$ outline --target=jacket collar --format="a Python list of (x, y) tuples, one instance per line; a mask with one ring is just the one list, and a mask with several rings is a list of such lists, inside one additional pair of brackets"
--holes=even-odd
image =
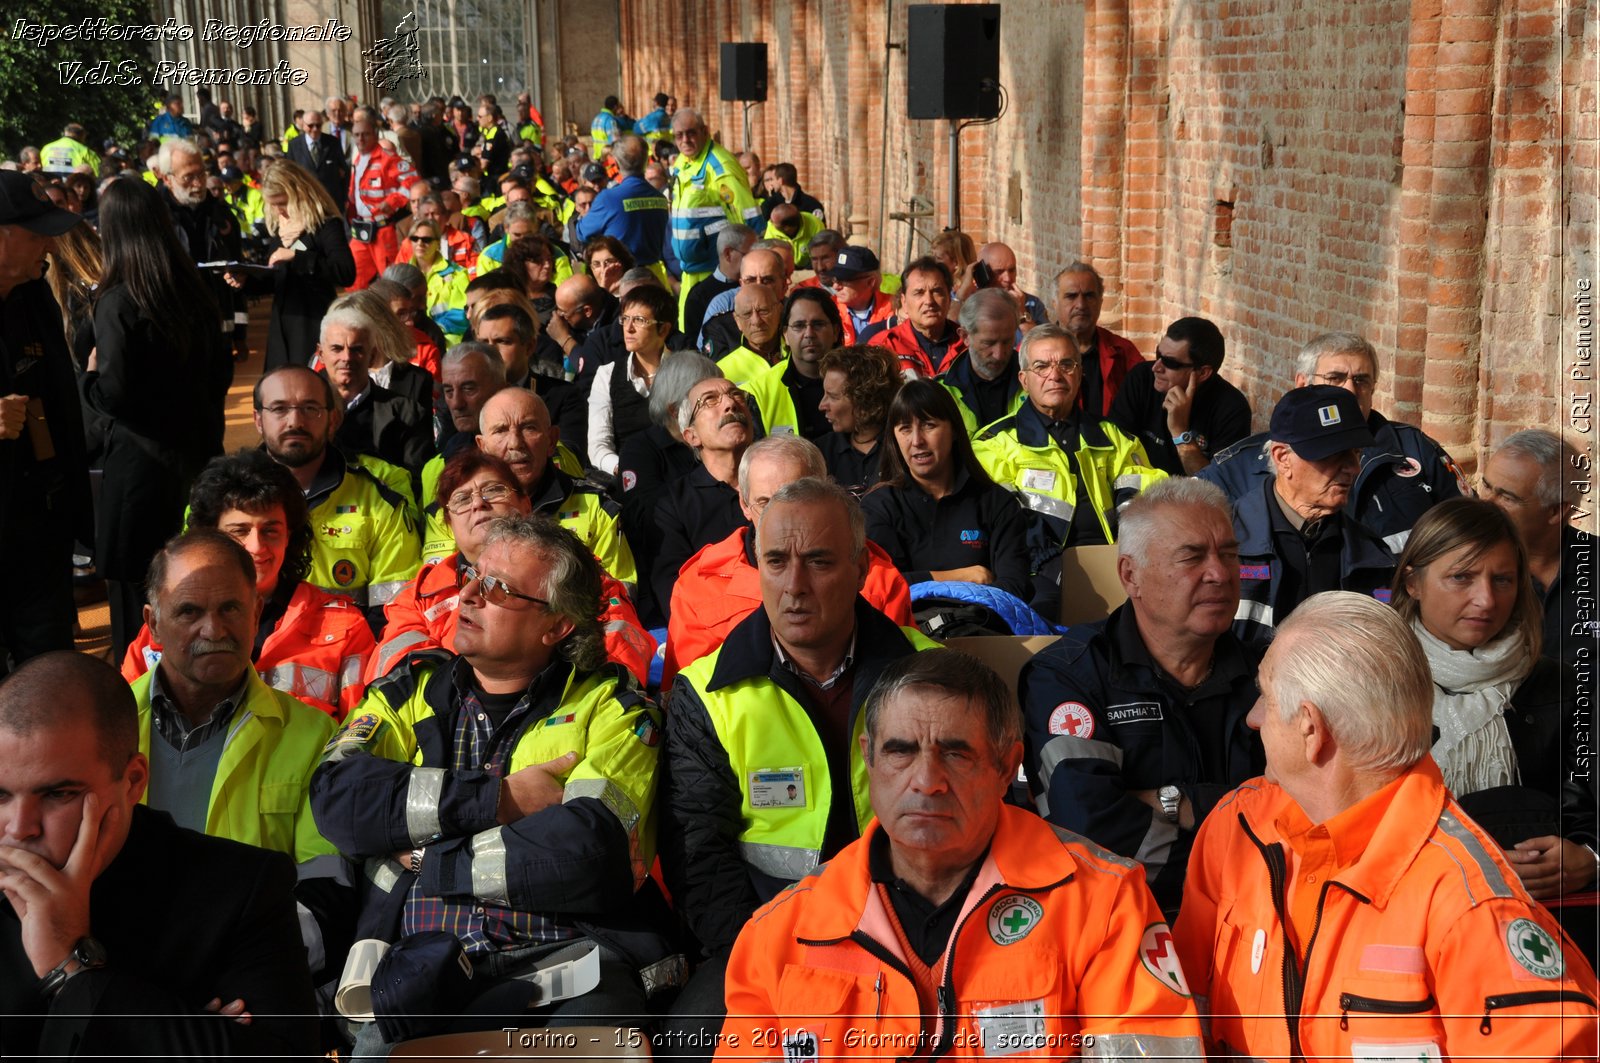
[[(761, 677), (786, 678), (792, 675), (778, 663), (773, 646), (772, 628), (764, 607), (759, 607), (732, 629), (726, 639), (707, 687), (708, 693), (744, 680)], [(856, 664), (859, 670), (865, 665), (873, 665), (866, 674), (875, 675), (887, 661), (909, 654), (915, 649), (898, 626), (870, 605), (858, 594), (855, 601), (856, 641)], [(863, 701), (866, 691), (858, 690), (854, 702)]]
[[(1045, 447), (1055, 445), (1054, 440), (1049, 433), (1049, 421), (1026, 396), (1022, 402), (1015, 417), (1017, 439), (1020, 444), (1031, 447)], [(1082, 447), (1110, 449), (1112, 445), (1102, 428), (1100, 419), (1080, 412), (1076, 415), (1076, 425)]]
[[(1105, 623), (1110, 650), (1109, 657), (1113, 671), (1137, 676), (1143, 685), (1153, 686), (1159, 682), (1162, 673), (1151, 655), (1138, 627), (1133, 605), (1130, 600), (1114, 610)], [(1189, 693), (1196, 699), (1226, 690), (1242, 679), (1254, 679), (1255, 673), (1244, 653), (1242, 645), (1232, 631), (1228, 629), (1218, 637), (1213, 647), (1213, 667), (1210, 675)]]
[(556, 465), (556, 456), (553, 452), (548, 459), (545, 473), (530, 492), (534, 512), (550, 514), (552, 510), (557, 509), (572, 492), (575, 481)]

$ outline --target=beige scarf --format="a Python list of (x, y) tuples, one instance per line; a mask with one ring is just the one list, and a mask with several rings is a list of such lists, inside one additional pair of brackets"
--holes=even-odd
[(1535, 664), (1518, 632), (1507, 632), (1475, 650), (1454, 650), (1427, 631), (1418, 620), (1412, 626), (1429, 661), (1435, 687), (1433, 717), (1440, 734), (1431, 751), (1447, 785), (1457, 797), (1498, 786), (1520, 785), (1518, 765), (1504, 717), (1512, 696)]

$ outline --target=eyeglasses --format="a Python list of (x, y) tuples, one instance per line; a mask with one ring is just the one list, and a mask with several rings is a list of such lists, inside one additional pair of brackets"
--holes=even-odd
[(831, 329), (831, 322), (825, 319), (798, 320), (789, 321), (788, 330), (800, 333), (811, 331), (821, 331), (825, 329)]
[(469, 563), (462, 562), (458, 568), (457, 575), (458, 590), (465, 590), (471, 585), (475, 583), (486, 602), (497, 607), (503, 607), (508, 599), (512, 598), (532, 602), (549, 610), (550, 604), (548, 600), (532, 596), (521, 594), (511, 590), (503, 580), (498, 577), (481, 574)]
[(718, 405), (726, 399), (730, 399), (738, 406), (743, 406), (745, 399), (744, 393), (736, 387), (730, 387), (702, 395), (696, 402), (691, 411), (691, 421), (706, 409)]
[(506, 500), (514, 493), (508, 485), (496, 482), (483, 485), (476, 493), (469, 488), (453, 493), (445, 503), (445, 508), (449, 513), (458, 515), (470, 511), (476, 499), (481, 499), (483, 504), (493, 506)]
[(652, 318), (630, 315), (624, 315), (618, 319), (625, 329), (629, 327), (646, 328), (650, 328), (655, 327), (658, 323)]
[(1522, 498), (1502, 488), (1493, 487), (1486, 481), (1480, 478), (1479, 483), (1480, 495), (1487, 497), (1500, 504), (1518, 507), (1529, 505), (1535, 500)]
[(309, 419), (318, 419), (329, 412), (328, 407), (319, 403), (309, 402), (296, 404), (286, 403), (275, 403), (262, 407), (255, 407), (275, 418), (284, 419), (293, 414), (298, 414)]
[(1364, 391), (1374, 388), (1376, 380), (1375, 376), (1368, 374), (1349, 374), (1341, 372), (1314, 374), (1313, 379), (1334, 387), (1343, 387), (1348, 383), (1352, 384), (1358, 390)]
[(439, 242), (439, 238), (435, 237), (413, 237), (411, 241), (415, 244), (431, 244)]
[(1072, 359), (1062, 359), (1054, 361), (1031, 362), (1026, 371), (1034, 373), (1041, 377), (1048, 377), (1059, 371), (1062, 376), (1069, 376), (1079, 371), (1082, 363), (1078, 360)]
[(1180, 362), (1168, 356), (1157, 353), (1154, 359), (1170, 371), (1176, 371), (1196, 368), (1196, 363), (1190, 363)]

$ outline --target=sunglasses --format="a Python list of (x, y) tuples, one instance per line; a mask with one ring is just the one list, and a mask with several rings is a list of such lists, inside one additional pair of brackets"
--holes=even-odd
[(1188, 363), (1180, 362), (1168, 356), (1160, 354), (1156, 354), (1155, 359), (1164, 367), (1170, 371), (1176, 371), (1196, 368), (1195, 363)]

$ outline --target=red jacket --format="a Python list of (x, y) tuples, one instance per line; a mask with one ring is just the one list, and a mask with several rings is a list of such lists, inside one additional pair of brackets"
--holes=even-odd
[[(385, 625), (382, 638), (365, 671), (367, 683), (385, 675), (410, 653), (423, 649), (440, 648), (453, 652), (460, 592), (457, 583), (458, 551), (438, 562), (424, 565), (413, 580), (385, 606)], [(642, 627), (633, 606), (621, 584), (603, 572), (602, 592), (606, 600), (600, 618), (609, 659), (627, 668), (643, 687), (647, 682), (650, 662), (657, 646), (653, 638)]]
[(995, 833), (964, 899), (946, 953), (932, 966), (939, 981), (939, 1012), (925, 1015), (884, 887), (872, 882), (868, 855), (879, 821), (820, 869), (780, 893), (747, 921), (731, 953), (725, 978), (727, 1015), (715, 1056), (719, 1060), (925, 1059), (931, 1049), (955, 1058), (1202, 1059), (1200, 1022), (1172, 950), (1170, 933), (1137, 865), (1042, 821), (1029, 810), (1001, 806)]
[(966, 351), (965, 339), (957, 335), (950, 343), (936, 370), (915, 334), (913, 325), (908, 319), (875, 336), (871, 342), (894, 352), (899, 359), (902, 372), (909, 372), (920, 378), (929, 379), (943, 371)]
[[(704, 547), (684, 565), (673, 588), (661, 689), (666, 692), (678, 670), (716, 649), (737, 624), (762, 604), (758, 570), (747, 559), (745, 544), (750, 529), (746, 525), (721, 541)], [(899, 626), (913, 625), (909, 587), (887, 553), (869, 541), (870, 565), (862, 597)]]
[[(361, 610), (346, 597), (332, 595), (302, 580), (291, 597), (284, 615), (267, 637), (255, 667), (266, 684), (341, 720), (360, 700), (364, 692), (362, 675), (376, 647), (374, 639)], [(146, 624), (128, 648), (120, 671), (130, 684), (155, 666), (162, 653)]]
[[(872, 310), (868, 324), (872, 324), (890, 317), (893, 312), (893, 303), (889, 296), (880, 291), (875, 293)], [(856, 343), (856, 332), (849, 309), (844, 302), (836, 298), (836, 302), (841, 318), (844, 335), (840, 345), (849, 345)]]
[(1099, 364), (1102, 368), (1102, 409), (1098, 416), (1105, 417), (1109, 416), (1114, 399), (1128, 371), (1145, 360), (1132, 342), (1104, 328), (1097, 327)]
[[(380, 142), (370, 155), (360, 156), (352, 162), (347, 210), (350, 220), (362, 217), (356, 205), (358, 199), (369, 207), (372, 215), (389, 221), (401, 210), (409, 207), (409, 198), (406, 190), (411, 182), (412, 170), (410, 163), (385, 149)], [(364, 169), (360, 166), (362, 158), (368, 161)], [(359, 169), (360, 181), (356, 178)]]
[(1303, 962), (1286, 961), (1282, 911), (1297, 897), (1278, 898), (1275, 880), (1300, 874), (1280, 825), (1295, 829), (1300, 814), (1284, 790), (1263, 778), (1244, 783), (1207, 815), (1194, 841), (1175, 937), (1180, 958), (1197, 999), (1208, 1000), (1213, 1057), (1241, 1055), (1253, 1058), (1594, 1059), (1596, 1051), (1596, 975), (1550, 913), (1529, 896), (1495, 842), (1452, 801), (1432, 757), (1426, 757), (1389, 786), (1349, 809), (1356, 815), (1335, 825), (1347, 834), (1354, 858), (1309, 889), (1318, 890), (1313, 929), (1302, 942)]

